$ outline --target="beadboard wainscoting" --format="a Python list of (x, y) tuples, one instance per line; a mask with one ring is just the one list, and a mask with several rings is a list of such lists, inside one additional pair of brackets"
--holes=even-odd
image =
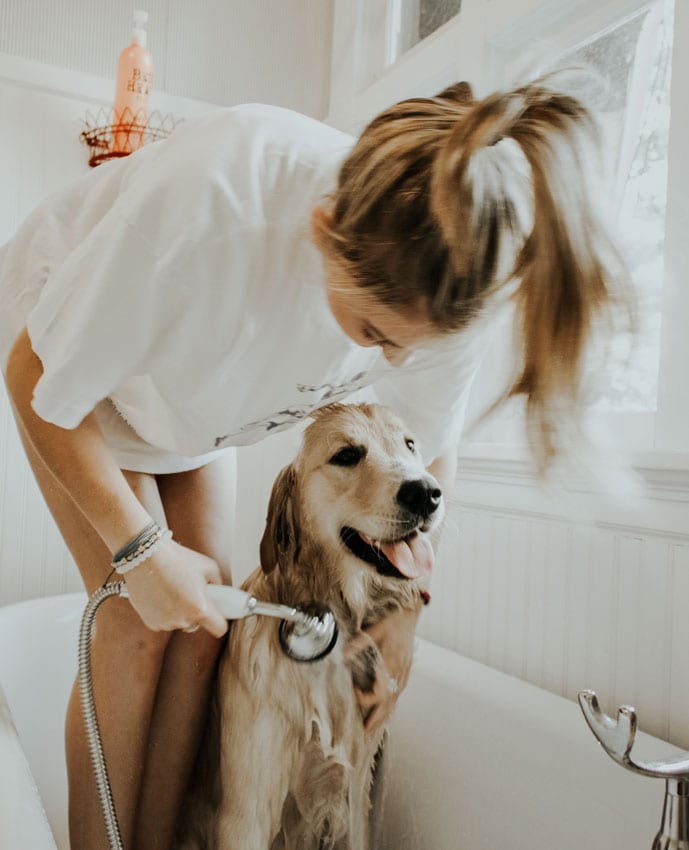
[[(0, 184), (3, 188), (0, 203), (0, 245), (9, 239), (22, 221), (42, 199), (87, 171), (88, 153), (79, 140), (81, 121), (87, 111), (106, 105), (109, 92), (93, 78), (0, 53)], [(39, 492), (21, 446), (4, 384), (0, 379), (0, 605), (24, 599), (82, 589), (78, 573)]]
[(559, 499), (541, 489), (527, 461), (466, 457), (460, 460), (457, 494), (449, 512), (433, 586), (433, 602), (424, 614), (421, 629), (423, 636), (473, 659), (573, 700), (582, 688), (596, 689), (607, 712), (614, 713), (620, 704), (636, 705), (642, 730), (689, 748), (689, 470), (670, 466), (686, 460), (660, 457), (638, 459), (637, 469), (644, 483), (644, 494), (631, 506), (621, 506), (581, 490)]

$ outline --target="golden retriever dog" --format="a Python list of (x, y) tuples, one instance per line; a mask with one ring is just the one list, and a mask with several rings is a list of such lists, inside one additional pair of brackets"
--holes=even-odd
[[(280, 472), (272, 491), (260, 553), (261, 565), (242, 586), (259, 600), (286, 604), (308, 611), (329, 609), (336, 618), (339, 633), (333, 651), (310, 664), (288, 658), (280, 644), (278, 620), (254, 616), (234, 622), (218, 671), (214, 732), (208, 735), (195, 785), (203, 787), (206, 799), (193, 801), (185, 817), (185, 836), (177, 846), (186, 850), (366, 850), (369, 846), (368, 827), (372, 768), (385, 730), (367, 733), (353, 686), (369, 692), (380, 666), (376, 644), (361, 630), (399, 609), (418, 609), (434, 559), (428, 533), (440, 524), (445, 507), (437, 481), (427, 472), (413, 439), (399, 418), (382, 406), (337, 404), (315, 413), (296, 460)], [(359, 650), (353, 656), (347, 651), (354, 637)]]

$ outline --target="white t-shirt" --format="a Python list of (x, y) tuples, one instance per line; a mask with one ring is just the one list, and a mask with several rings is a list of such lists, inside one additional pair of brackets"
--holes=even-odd
[(3, 365), (15, 336), (25, 323), (44, 372), (35, 389), (33, 408), (44, 419), (65, 428), (74, 428), (103, 399), (108, 398), (138, 435), (153, 446), (185, 456), (196, 456), (229, 446), (254, 443), (301, 420), (315, 409), (371, 385), (378, 401), (391, 406), (406, 420), (428, 462), (459, 438), (470, 381), (478, 365), (482, 335), (476, 327), (431, 350), (417, 352), (401, 369), (390, 366), (377, 348), (360, 347), (345, 335), (328, 309), (322, 259), (310, 238), (310, 211), (335, 188), (338, 170), (355, 140), (321, 122), (281, 108), (253, 104), (212, 111), (180, 126), (169, 139), (146, 147), (126, 159), (108, 163), (42, 204), (3, 251), (0, 272), (0, 295), (5, 305), (0, 322)]

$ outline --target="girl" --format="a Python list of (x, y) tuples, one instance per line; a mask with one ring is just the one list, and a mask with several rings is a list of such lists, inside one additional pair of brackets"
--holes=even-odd
[[(589, 342), (616, 297), (612, 283), (622, 273), (614, 248), (594, 215), (586, 153), (593, 120), (579, 100), (557, 89), (555, 77), (475, 101), (467, 84), (459, 84), (432, 98), (403, 101), (374, 118), (357, 141), (325, 125), (287, 110), (255, 105), (218, 110), (183, 125), (170, 139), (100, 168), (42, 204), (0, 254), (0, 353), (19, 431), (38, 484), (91, 593), (107, 579), (113, 563), (125, 571), (130, 600), (112, 600), (100, 610), (93, 652), (95, 694), (123, 840), (126, 847), (168, 848), (199, 740), (216, 657), (228, 625), (204, 594), (207, 582), (230, 582), (227, 489), (232, 446), (253, 443), (302, 420), (309, 412), (366, 386), (406, 420), (446, 492), (451, 487), (468, 389), (499, 305), (511, 297), (516, 303), (520, 366), (509, 394), (523, 395), (538, 466), (544, 470), (558, 451), (562, 422), (575, 418), (582, 401), (584, 355)], [(72, 850), (107, 848), (76, 691), (69, 706), (66, 729)], [(416, 617), (392, 615), (372, 632), (386, 662), (373, 695), (359, 697), (371, 728), (386, 720), (396, 696), (389, 682), (406, 683)]]

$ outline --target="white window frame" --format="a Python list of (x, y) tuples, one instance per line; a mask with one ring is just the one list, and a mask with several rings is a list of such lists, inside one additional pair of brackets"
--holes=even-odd
[[(387, 0), (335, 0), (332, 76), (329, 123), (356, 135), (376, 113), (404, 97), (432, 95), (454, 81), (469, 80), (478, 96), (509, 82), (514, 71), (525, 71), (524, 56), (536, 57), (538, 47), (545, 58), (569, 49), (647, 6), (648, 0), (496, 0), (463, 0), (460, 14), (411, 49), (367, 86), (361, 88), (362, 68), (371, 64), (369, 52), (379, 47), (367, 44), (362, 24), (365, 3), (377, 2), (383, 11)], [(689, 108), (685, 89), (689, 74), (689, 2), (675, 0), (675, 13), (670, 126), (661, 343), (657, 411), (653, 413), (602, 413), (625, 448), (649, 464), (655, 456), (661, 464), (689, 465), (689, 383), (683, 372), (689, 369), (689, 281), (684, 280), (689, 269), (689, 163), (685, 154), (689, 147)], [(523, 443), (510, 428), (502, 431), (498, 425), (489, 438), (491, 444), (466, 442), (464, 451), (473, 456), (525, 456)]]

